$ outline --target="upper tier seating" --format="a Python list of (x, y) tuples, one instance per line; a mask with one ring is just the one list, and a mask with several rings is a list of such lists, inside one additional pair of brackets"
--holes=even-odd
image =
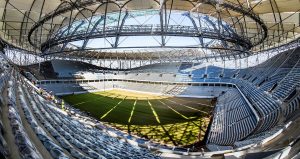
[(286, 53), (279, 54), (273, 57), (272, 60), (268, 60), (265, 62), (252, 68), (252, 69), (248, 74), (248, 75), (245, 79), (256, 84), (262, 79), (263, 79), (272, 73), (274, 73), (280, 65), (282, 65), (287, 57), (288, 57), (290, 52)]
[(276, 99), (282, 99), (286, 98), (289, 94), (294, 89), (299, 86), (300, 78), (300, 59), (297, 63), (285, 77), (279, 82), (277, 87), (276, 87), (272, 93), (273, 97)]
[(75, 61), (56, 60), (55, 60), (52, 60), (51, 62), (54, 70), (57, 74), (57, 77), (62, 78), (71, 78), (75, 76), (73, 75), (80, 73), (84, 71), (93, 71), (97, 69), (101, 69), (99, 67), (89, 64), (81, 62)]
[[(282, 54), (286, 54), (289, 56), (285, 59), (281, 59), (283, 60), (278, 59), (278, 61), (283, 61), (280, 66), (274, 69), (276, 69), (276, 71), (272, 72), (268, 75), (262, 76), (266, 79), (262, 79), (265, 80), (260, 82), (262, 82), (261, 89), (266, 90), (264, 91), (269, 91), (272, 87), (273, 86), (283, 79), (290, 71), (295, 65), (300, 57), (299, 50), (300, 52), (300, 49), (295, 49), (295, 50), (287, 52), (282, 53)], [(283, 57), (278, 57), (281, 58), (285, 58), (285, 56)]]
[(130, 72), (136, 73), (141, 72), (148, 72), (165, 73), (177, 73), (180, 67), (180, 63), (160, 63), (156, 64), (152, 64), (144, 66), (143, 66), (136, 68), (130, 70)]
[(185, 70), (190, 68), (194, 65), (191, 63), (187, 62), (185, 63), (184, 61), (182, 64), (181, 62), (180, 68), (179, 66), (178, 72), (185, 74), (189, 74), (190, 72), (189, 71), (185, 71)]
[(208, 76), (208, 78), (219, 78), (220, 76), (221, 73), (222, 75), (222, 71), (223, 69), (219, 67), (213, 66), (208, 66), (207, 68), (207, 72), (206, 73)]
[(52, 91), (56, 93), (66, 93), (81, 92), (89, 90), (94, 90), (94, 88), (86, 84), (68, 84), (66, 83), (62, 84), (58, 84), (52, 83), (54, 84), (49, 84), (41, 85), (39, 86), (45, 90), (48, 90), (49, 92)]

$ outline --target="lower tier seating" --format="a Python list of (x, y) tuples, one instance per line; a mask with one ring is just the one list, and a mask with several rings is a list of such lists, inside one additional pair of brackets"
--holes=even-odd
[(30, 88), (24, 89), (24, 93), (28, 99), (28, 101), (31, 101), (31, 108), (33, 111), (34, 116), (31, 117), (33, 120), (35, 117), (59, 144), (61, 148), (67, 150), (72, 157), (79, 158), (83, 158), (86, 156), (85, 158), (112, 158), (116, 159), (123, 158), (158, 158), (146, 149), (130, 145), (130, 144), (119, 139), (112, 137), (104, 132), (98, 129), (85, 125), (74, 119), (64, 112), (59, 109), (56, 105), (48, 101), (33, 91), (29, 92), (25, 91)]
[(217, 104), (214, 111), (214, 117), (213, 117), (207, 142), (208, 144), (227, 145), (233, 145), (234, 142), (242, 139), (249, 135), (253, 131), (256, 126), (258, 121), (250, 108), (236, 88), (232, 88), (218, 98)]

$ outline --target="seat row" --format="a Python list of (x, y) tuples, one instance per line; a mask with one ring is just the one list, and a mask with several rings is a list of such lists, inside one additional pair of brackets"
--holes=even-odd
[(9, 83), (8, 90), (8, 104), (7, 102), (8, 108), (8, 115), (10, 122), (10, 123), (14, 137), (15, 143), (17, 146), (19, 150), (20, 157), (25, 159), (27, 158), (38, 159), (42, 158), (40, 153), (37, 150), (35, 146), (31, 141), (23, 126), (21, 118), (19, 114), (18, 107), (17, 109), (16, 93), (15, 86), (14, 88), (15, 82), (13, 78)]
[(210, 129), (208, 137), (207, 144), (224, 145), (233, 145), (235, 141), (241, 140), (250, 134), (255, 128), (258, 121), (256, 119), (253, 113), (238, 91), (234, 88), (232, 88), (218, 98), (217, 105), (215, 106), (214, 115)]
[(265, 131), (275, 126), (278, 122), (280, 118), (281, 112), (282, 112), (280, 103), (279, 103), (271, 97), (266, 94), (262, 91), (258, 89), (253, 85), (243, 80), (239, 79), (235, 80), (236, 84), (241, 90), (246, 97), (257, 112), (259, 114), (260, 120), (260, 124), (255, 133), (259, 133), (260, 132)]

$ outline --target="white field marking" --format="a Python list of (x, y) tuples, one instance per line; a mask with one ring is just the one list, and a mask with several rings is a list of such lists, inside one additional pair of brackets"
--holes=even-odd
[[(204, 106), (208, 106), (208, 107), (214, 107), (214, 106), (208, 104), (205, 104), (200, 102), (195, 102), (196, 104), (204, 105)], [(181, 98), (175, 98), (182, 101), (188, 101), (184, 99), (181, 99)], [(189, 100), (188, 102), (190, 102)], [(193, 102), (194, 103), (194, 102)]]
[(104, 118), (112, 111), (120, 104), (122, 104), (120, 103), (124, 101), (126, 97), (124, 97), (123, 100), (121, 100), (112, 108), (99, 119), (102, 119)]
[(179, 115), (185, 119), (189, 119), (189, 118), (175, 110), (176, 109), (171, 108), (171, 107), (160, 100), (158, 100), (159, 102), (166, 106), (170, 109), (172, 110)]
[(159, 118), (155, 110), (149, 100), (148, 99), (148, 104), (150, 107), (158, 123), (161, 123)]
[(130, 123), (134, 112), (137, 101), (137, 99), (136, 99), (133, 106), (130, 116), (128, 120), (128, 123)]
[(174, 101), (167, 99), (165, 99), (173, 103), (178, 104), (187, 108), (198, 111), (203, 113), (208, 114), (207, 112), (200, 110), (197, 109), (183, 104), (174, 102)]
[[(99, 95), (101, 95), (101, 97), (100, 97), (86, 101), (74, 104), (73, 106), (75, 106), (79, 105), (93, 101), (95, 101), (105, 97), (108, 97), (100, 94), (96, 94)], [(110, 96), (109, 95), (109, 97), (110, 97)]]

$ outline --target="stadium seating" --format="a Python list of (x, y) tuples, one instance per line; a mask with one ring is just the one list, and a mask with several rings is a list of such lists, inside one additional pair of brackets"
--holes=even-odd
[[(19, 114), (18, 109), (16, 106), (16, 102), (15, 89), (13, 85), (15, 84), (13, 80), (9, 82), (8, 95), (9, 100), (8, 104), (9, 110), (9, 117), (11, 126), (15, 137), (15, 141), (19, 149), (21, 157), (24, 158), (37, 158), (35, 159), (41, 158), (41, 156), (38, 151), (37, 151), (35, 146), (30, 140), (28, 136), (23, 127), (21, 118)], [(63, 157), (63, 153), (58, 156)]]
[[(7, 96), (8, 116), (15, 143), (18, 149), (21, 158), (26, 158), (38, 159), (43, 158), (41, 154), (32, 139), (33, 134), (27, 135), (28, 128), (25, 129), (24, 123), (27, 122), (35, 134), (35, 137), (42, 143), (45, 148), (53, 158), (58, 159), (76, 158), (80, 159), (97, 158), (138, 158), (159, 158), (159, 157), (151, 153), (147, 149), (131, 145), (125, 141), (112, 136), (103, 129), (99, 129), (82, 123), (78, 119), (73, 117), (57, 108), (57, 105), (48, 101), (38, 94), (37, 90), (34, 89), (24, 81), (22, 76), (15, 71), (13, 71), (14, 77), (9, 75), (8, 72), (1, 67), (3, 71), (0, 78), (1, 82), (1, 92), (7, 90)], [(6, 141), (2, 135), (4, 131), (1, 123), (1, 129), (0, 139), (1, 143), (0, 150), (1, 156), (5, 157), (12, 153), (8, 151)], [(26, 120), (22, 120), (21, 115), (23, 112)], [(8, 87), (5, 86), (8, 80)]]
[(130, 72), (137, 73), (147, 72), (166, 73), (177, 73), (180, 68), (181, 64), (179, 63), (157, 63), (159, 64), (154, 64), (143, 66), (129, 70)]
[(297, 113), (299, 112), (296, 110), (299, 110), (300, 104), (300, 97), (299, 95), (296, 97), (288, 103), (289, 104), (285, 107), (284, 112), (284, 117), (288, 119), (290, 118)]
[(178, 71), (179, 72), (183, 74), (189, 74), (190, 72), (189, 71), (185, 71), (185, 70), (190, 68), (194, 65), (193, 64), (188, 62), (184, 62), (180, 64)]
[[(133, 147), (129, 144), (112, 137), (98, 129), (92, 128), (82, 124), (60, 110), (53, 104), (47, 101), (36, 93), (27, 91), (28, 90), (32, 90), (28, 87), (24, 87), (24, 90), (20, 84), (19, 85), (18, 89), (20, 93), (19, 97), (21, 106), (28, 122), (38, 137), (50, 153), (53, 158), (68, 158), (64, 151), (64, 149), (68, 151), (71, 156), (75, 158), (127, 158), (125, 157), (133, 158), (157, 158), (149, 153), (145, 149)], [(11, 109), (11, 117), (12, 123), (16, 123), (17, 125), (22, 127), (22, 122), (18, 114), (17, 108), (13, 107)], [(9, 97), (12, 104), (10, 105), (16, 105), (16, 96), (14, 93), (13, 95), (15, 82), (11, 82)], [(35, 148), (31, 144), (26, 146), (32, 149), (29, 154), (23, 154), (26, 155), (31, 155), (35, 158), (39, 158)], [(30, 104), (27, 104), (26, 100), (30, 101)], [(51, 133), (51, 137), (47, 135)], [(30, 140), (25, 143), (30, 143)], [(48, 130), (48, 133), (44, 132)], [(82, 134), (80, 136), (76, 134)], [(26, 138), (26, 133), (24, 137)]]
[[(283, 125), (298, 112), (300, 105), (299, 85), (300, 77), (300, 64), (299, 57), (300, 47), (292, 50), (287, 50), (256, 66), (244, 69), (229, 69), (213, 66), (209, 66), (185, 72), (185, 70), (194, 66), (190, 63), (185, 63), (169, 65), (163, 65), (155, 64), (151, 66), (145, 66), (145, 69), (138, 69), (127, 72), (111, 73), (98, 73), (94, 77), (99, 76), (111, 80), (106, 82), (68, 83), (55, 83), (39, 85), (47, 90), (53, 90), (60, 93), (111, 89), (115, 88), (177, 96), (217, 96), (217, 103), (214, 110), (206, 142), (208, 149), (214, 151), (229, 150), (259, 143), (263, 140), (272, 136), (283, 129)], [(37, 92), (23, 76), (18, 73), (1, 57), (0, 92), (7, 90), (7, 102), (10, 124), (16, 145), (22, 158), (42, 158), (43, 154), (41, 154), (24, 127), (24, 122), (28, 123), (38, 139), (53, 158), (160, 158), (148, 150), (128, 143), (126, 134), (117, 130), (110, 128), (98, 121), (82, 115), (80, 111), (67, 106), (63, 112), (58, 105), (46, 99)], [(1, 132), (0, 139), (0, 153), (6, 157), (10, 152), (6, 149), (7, 145), (6, 140)], [(234, 86), (225, 89), (214, 86), (209, 83), (230, 83)], [(191, 82), (189, 85), (179, 85), (170, 83), (177, 82)], [(194, 86), (192, 82), (208, 83), (207, 85)], [(135, 138), (138, 143), (144, 143), (148, 140)], [(118, 138), (112, 136), (110, 131), (118, 134)], [(0, 132), (4, 131), (0, 121)], [(20, 117), (24, 114), (26, 122)], [(152, 82), (163, 82), (157, 85)], [(12, 71), (14, 76), (8, 73)], [(121, 81), (125, 79), (132, 81)], [(168, 146), (163, 148), (170, 149)]]
[[(113, 137), (111, 137), (107, 134), (97, 129), (88, 127), (82, 124), (74, 119), (70, 117), (65, 113), (61, 111), (54, 105), (47, 101), (43, 98), (35, 94), (32, 101), (36, 101), (36, 105), (40, 106), (32, 109), (35, 110), (38, 117), (44, 125), (44, 126), (49, 132), (53, 132), (54, 138), (55, 136), (58, 142), (64, 142), (60, 145), (68, 145), (66, 147), (70, 152), (73, 148), (69, 146), (70, 145), (80, 150), (84, 154), (92, 158), (122, 158), (126, 157), (133, 158), (138, 158), (142, 157), (149, 158), (155, 158), (155, 156), (148, 153), (145, 149), (133, 147), (129, 144), (121, 141)], [(83, 154), (74, 154), (81, 156), (77, 158), (81, 158)], [(76, 135), (80, 133), (82, 135)]]
[[(239, 70), (222, 68), (214, 66), (210, 66), (193, 69), (190, 71), (183, 71), (195, 66), (190, 63), (173, 64), (155, 64), (142, 67), (138, 69), (134, 69), (126, 73), (120, 72), (116, 75), (110, 74), (105, 74), (105, 79), (127, 79), (139, 81), (155, 81), (172, 82), (176, 81), (181, 82), (194, 82), (213, 83), (226, 82), (235, 84), (241, 91), (258, 114), (261, 120), (255, 122), (249, 117), (250, 122), (248, 118), (244, 119), (246, 122), (250, 123), (248, 134), (256, 134), (271, 129), (280, 121), (282, 116), (287, 117), (295, 110), (298, 109), (298, 102), (296, 98), (288, 103), (286, 109), (282, 109), (282, 102), (297, 86), (297, 81), (299, 81), (297, 74), (299, 72), (298, 67), (298, 63), (299, 52), (299, 48), (287, 50), (256, 66), (249, 68)], [(197, 94), (201, 96), (201, 91), (193, 90), (194, 87), (163, 85), (165, 84), (159, 85), (135, 82), (128, 82), (114, 81), (116, 82), (96, 83), (89, 83), (90, 86), (99, 90), (117, 88), (128, 89), (132, 90), (173, 95), (193, 95)], [(228, 141), (221, 141), (221, 138), (217, 137), (220, 140), (215, 144), (223, 144), (230, 145), (248, 135), (244, 135), (242, 137), (231, 139), (229, 137)], [(233, 127), (228, 130), (228, 134), (235, 130)], [(217, 127), (225, 123), (215, 123), (216, 128)], [(219, 111), (216, 108), (216, 115)], [(233, 76), (237, 73), (237, 77)], [(241, 100), (237, 103), (241, 104)]]
[(277, 132), (282, 129), (282, 126), (278, 126), (269, 131), (260, 133), (250, 136), (245, 139), (244, 140), (235, 142), (234, 145), (236, 147), (243, 147), (248, 145), (252, 145), (260, 143), (261, 141), (273, 135)]
[(206, 73), (208, 76), (208, 78), (219, 78), (220, 76), (221, 73), (222, 75), (222, 71), (223, 69), (219, 67), (213, 66), (208, 66), (207, 68), (207, 72)]
[(57, 74), (57, 77), (60, 78), (70, 78), (75, 77), (76, 74), (81, 74), (82, 72), (96, 70), (101, 68), (92, 65), (81, 62), (74, 61), (56, 60), (52, 60), (51, 62), (53, 69)]
[(298, 83), (300, 79), (300, 62), (297, 62), (297, 63), (285, 77), (279, 82), (277, 87), (275, 89), (272, 94), (274, 98), (279, 99), (283, 99), (287, 97), (291, 91), (297, 87), (298, 87)]
[(199, 78), (204, 78), (204, 74), (206, 73), (206, 68), (201, 68), (199, 69), (193, 70), (192, 72), (193, 78), (196, 78), (194, 79)]
[(40, 85), (43, 89), (47, 91), (48, 90), (56, 93), (57, 94), (69, 93), (78, 92), (82, 92), (90, 90), (94, 90), (94, 88), (89, 86), (90, 85), (84, 84), (66, 84), (68, 83), (61, 84), (57, 84), (53, 83), (53, 84)]
[(249, 135), (253, 131), (256, 126), (258, 121), (250, 108), (238, 91), (238, 90), (233, 88), (226, 91), (226, 93), (222, 94), (218, 99), (217, 105), (215, 106), (214, 115), (210, 129), (207, 144), (211, 144), (212, 143), (218, 145), (233, 145), (234, 142), (242, 139)]

